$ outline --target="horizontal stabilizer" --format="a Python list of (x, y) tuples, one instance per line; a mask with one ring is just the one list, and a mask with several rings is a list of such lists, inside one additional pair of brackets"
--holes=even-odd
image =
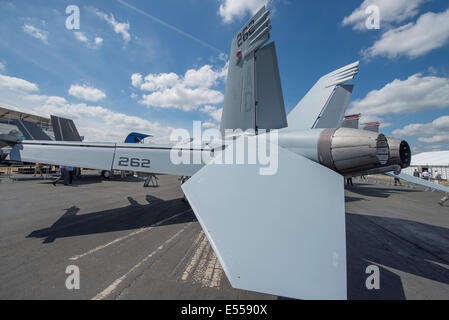
[(259, 174), (260, 165), (228, 165), (208, 164), (182, 186), (184, 192), (223, 268), (231, 284), (235, 288), (301, 299), (346, 299), (346, 245), (343, 177), (319, 164), (279, 147), (278, 170), (275, 175), (263, 176)]

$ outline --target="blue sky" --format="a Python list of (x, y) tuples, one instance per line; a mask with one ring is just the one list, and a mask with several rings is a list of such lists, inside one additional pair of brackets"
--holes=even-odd
[[(80, 131), (88, 140), (121, 141), (129, 131), (136, 130), (154, 134), (161, 143), (166, 140), (171, 128), (192, 128), (192, 120), (200, 120), (208, 127), (216, 126), (219, 122), (223, 98), (227, 56), (232, 38), (255, 10), (265, 3), (272, 11), (272, 38), (276, 43), (286, 108), (288, 113), (322, 75), (357, 60), (361, 61), (360, 72), (352, 82), (356, 86), (347, 112), (362, 112), (364, 121), (379, 120), (384, 124), (382, 130), (387, 135), (399, 135), (409, 140), (415, 152), (449, 149), (449, 3), (445, 0), (347, 0), (343, 1), (231, 0), (104, 1), (22, 0), (8, 1), (0, 0), (0, 105), (42, 115), (57, 114), (75, 119)], [(365, 26), (367, 5), (376, 5), (380, 10), (380, 30), (368, 30)], [(71, 4), (80, 8), (80, 30), (66, 29), (66, 8)]]

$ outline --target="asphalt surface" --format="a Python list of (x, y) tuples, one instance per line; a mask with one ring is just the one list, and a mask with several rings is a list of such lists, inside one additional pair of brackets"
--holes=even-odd
[[(106, 181), (95, 175), (89, 175), (75, 181), (73, 186), (58, 185), (54, 187), (49, 180), (20, 176), (17, 182), (0, 177), (0, 299), (283, 299), (279, 297), (232, 289), (218, 261), (191, 210), (182, 200), (183, 196), (177, 176), (159, 175), (159, 187), (143, 188), (143, 179), (131, 177), (123, 179), (115, 178)], [(436, 203), (443, 195), (439, 192), (429, 192), (417, 187), (387, 185), (385, 181), (358, 181), (346, 190), (346, 208), (348, 291), (348, 299), (449, 299), (449, 207), (441, 207)], [(66, 289), (66, 268), (70, 265), (78, 266), (80, 273), (80, 289), (70, 290)], [(365, 283), (368, 276), (365, 269), (370, 265), (377, 265), (380, 271), (380, 289), (367, 290)]]

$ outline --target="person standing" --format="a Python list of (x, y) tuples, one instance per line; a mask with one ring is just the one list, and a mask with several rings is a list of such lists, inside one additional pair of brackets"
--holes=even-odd
[(416, 169), (415, 168), (413, 175), (415, 177), (420, 178), (420, 174), (418, 170)]
[(424, 171), (422, 174), (422, 178), (427, 181), (430, 179), (430, 175), (428, 171)]
[(54, 186), (56, 186), (56, 185), (59, 181), (63, 180), (64, 184), (64, 185), (68, 185), (69, 179), (69, 174), (66, 166), (61, 165), (59, 166), (60, 170), (60, 175), (53, 183)]
[(40, 163), (36, 163), (35, 165), (34, 176), (35, 178), (38, 172), (40, 173), (40, 177), (42, 178), (43, 177), (42, 166)]
[(434, 178), (435, 182), (435, 183), (440, 184), (441, 182), (441, 175), (436, 169), (435, 174)]
[(74, 168), (70, 166), (67, 167), (68, 172), (68, 176), (69, 184), (71, 185), (73, 181), (74, 172)]
[(348, 185), (353, 186), (353, 184), (352, 177), (350, 177), (346, 179), (347, 185), (350, 186)]

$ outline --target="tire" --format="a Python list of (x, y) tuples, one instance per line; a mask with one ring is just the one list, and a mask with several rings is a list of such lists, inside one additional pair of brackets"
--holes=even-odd
[(109, 179), (111, 176), (111, 172), (107, 170), (103, 170), (101, 173), (101, 176), (106, 179)]

